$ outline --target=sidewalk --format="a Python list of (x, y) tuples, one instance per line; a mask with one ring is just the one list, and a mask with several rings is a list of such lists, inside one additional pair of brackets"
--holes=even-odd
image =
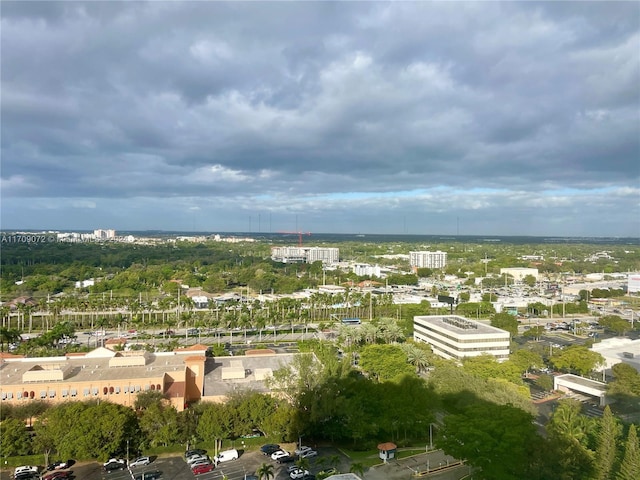
[[(459, 468), (443, 469), (448, 464), (454, 464), (459, 461), (445, 454), (440, 450), (436, 450), (431, 452), (414, 455), (410, 457), (404, 458), (398, 460), (394, 459), (387, 463), (374, 466), (367, 471), (363, 476), (364, 480), (409, 480), (415, 478), (447, 480), (458, 480), (464, 477), (469, 472), (469, 468), (465, 466)], [(435, 468), (439, 473), (432, 473), (427, 475), (427, 471), (431, 471)]]

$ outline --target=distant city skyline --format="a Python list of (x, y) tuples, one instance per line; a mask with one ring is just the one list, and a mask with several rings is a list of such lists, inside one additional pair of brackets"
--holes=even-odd
[(2, 2), (0, 228), (77, 230), (255, 232), (290, 231), (377, 234), (640, 237), (640, 3), (631, 2), (28, 2), (8, 0)]

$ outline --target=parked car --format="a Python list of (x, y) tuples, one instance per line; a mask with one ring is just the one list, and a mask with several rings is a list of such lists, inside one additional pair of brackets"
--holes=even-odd
[(72, 472), (70, 471), (56, 471), (54, 472), (49, 474), (42, 477), (42, 480), (61, 480), (68, 479), (72, 477)]
[(188, 457), (186, 460), (189, 465), (191, 465), (197, 462), (202, 461), (209, 461), (209, 457), (205, 455), (195, 455)]
[(233, 449), (225, 451), (219, 452), (219, 454), (214, 458), (214, 462), (217, 464), (223, 462), (234, 460), (236, 460), (239, 458), (239, 454), (238, 450), (234, 449)]
[(190, 456), (197, 455), (206, 455), (207, 451), (202, 449), (190, 449), (192, 450), (187, 450), (185, 453), (185, 458), (192, 457)]
[(337, 469), (332, 467), (327, 469), (326, 469), (319, 472), (318, 473), (317, 475), (324, 477), (336, 474), (339, 472), (336, 470)]
[(149, 471), (136, 474), (133, 478), (135, 480), (156, 480), (161, 478), (161, 476), (162, 472), (157, 470), (153, 471)]
[(279, 450), (271, 454), (271, 459), (273, 460), (277, 460), (282, 457), (289, 456), (289, 454), (287, 451), (283, 450)]
[(104, 470), (109, 473), (109, 472), (117, 470), (122, 470), (126, 468), (126, 464), (124, 460), (120, 459), (112, 458), (103, 464)]
[(265, 444), (260, 449), (263, 454), (269, 456), (273, 454), (275, 452), (280, 450), (280, 445), (274, 444)]
[(68, 467), (68, 462), (62, 461), (56, 461), (47, 466), (47, 470), (50, 471), (61, 469), (64, 469)]
[(195, 476), (196, 475), (197, 475), (210, 472), (215, 469), (214, 464), (211, 463), (207, 464), (202, 464), (195, 466), (191, 469)]
[(286, 456), (284, 456), (277, 459), (277, 462), (280, 464), (291, 463), (295, 461), (296, 460), (294, 456), (288, 455)]
[(30, 472), (24, 471), (14, 476), (14, 480), (39, 480), (40, 478), (39, 474), (34, 472)]
[(305, 478), (307, 476), (311, 474), (308, 470), (304, 470), (300, 468), (296, 469), (289, 473), (291, 479), (294, 480), (301, 480)]
[(38, 467), (34, 466), (18, 466), (14, 471), (14, 477), (20, 475), (18, 474), (27, 473), (33, 473), (37, 474), (38, 472)]
[(309, 458), (314, 457), (318, 455), (318, 452), (314, 450), (307, 450), (299, 455), (301, 459), (302, 458)]
[(297, 455), (301, 455), (303, 453), (307, 451), (312, 450), (312, 448), (308, 446), (301, 446), (295, 450), (295, 454)]
[(131, 462), (130, 461), (129, 467), (132, 468), (136, 467), (150, 465), (151, 461), (150, 457), (146, 456), (144, 456), (136, 459)]

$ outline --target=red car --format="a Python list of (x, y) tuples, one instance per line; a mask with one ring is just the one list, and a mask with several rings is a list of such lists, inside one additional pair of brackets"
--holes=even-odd
[(69, 471), (57, 471), (42, 477), (42, 480), (58, 480), (69, 479), (73, 473)]
[(210, 472), (215, 469), (213, 464), (202, 464), (195, 466), (192, 470), (195, 476), (196, 475)]

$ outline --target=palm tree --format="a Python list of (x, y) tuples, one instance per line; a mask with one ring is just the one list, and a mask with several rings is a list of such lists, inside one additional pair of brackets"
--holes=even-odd
[(350, 465), (350, 469), (349, 472), (354, 473), (360, 476), (361, 478), (364, 474), (364, 465), (359, 462), (355, 462)]
[(4, 352), (4, 347), (5, 343), (8, 345), (17, 341), (21, 338), (19, 329), (11, 329), (4, 327), (0, 327), (0, 352)]
[(404, 351), (407, 356), (407, 362), (414, 366), (416, 369), (416, 373), (420, 373), (426, 370), (430, 364), (428, 355), (426, 351), (420, 348), (413, 344), (409, 343), (410, 344), (401, 344), (401, 347)]
[(2, 305), (0, 308), (0, 314), (2, 318), (2, 326), (8, 328), (10, 328), (10, 317), (11, 311), (10, 307), (6, 305)]
[(270, 464), (262, 463), (262, 465), (256, 470), (256, 474), (257, 474), (260, 480), (269, 480), (275, 476), (274, 473), (274, 466)]

